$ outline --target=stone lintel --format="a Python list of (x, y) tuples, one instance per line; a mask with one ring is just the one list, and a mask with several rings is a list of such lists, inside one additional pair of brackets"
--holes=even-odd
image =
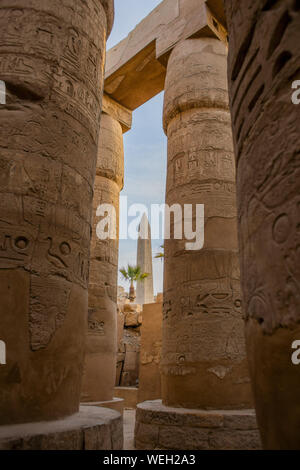
[(132, 112), (104, 93), (103, 97), (102, 106), (102, 112), (108, 114), (120, 123), (122, 128), (124, 134), (131, 129), (132, 123)]
[(201, 0), (201, 2), (193, 0), (183, 0), (181, 7), (181, 14), (173, 21), (168, 24), (161, 32), (156, 41), (156, 57), (163, 65), (167, 66), (168, 58), (174, 47), (181, 41), (186, 39), (202, 37), (215, 37), (227, 43), (227, 33), (225, 27), (214, 17), (205, 0)]
[[(227, 42), (227, 33), (223, 24), (214, 15), (207, 4), (208, 0), (165, 0), (160, 4), (123, 40), (107, 52), (107, 56), (105, 76), (105, 92), (113, 99), (130, 110), (136, 109), (164, 89), (167, 62), (173, 48), (179, 41), (190, 38), (205, 37), (216, 37), (223, 41)], [(222, 16), (216, 6), (222, 3), (220, 0), (211, 2), (214, 11), (218, 11), (222, 20)]]
[(174, 408), (164, 406), (160, 400), (146, 401), (137, 405), (135, 435), (135, 447), (139, 449), (152, 450), (156, 449), (167, 450), (256, 450), (261, 448), (260, 438), (256, 420), (255, 411), (251, 409), (231, 410), (209, 410)]
[(19, 424), (15, 425), (0, 426), (0, 450), (123, 450), (123, 420), (119, 412), (112, 410), (95, 406), (81, 406), (79, 412), (73, 415), (63, 419), (54, 421)]

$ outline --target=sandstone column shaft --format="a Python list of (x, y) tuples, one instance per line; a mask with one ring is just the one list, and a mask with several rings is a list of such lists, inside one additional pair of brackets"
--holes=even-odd
[(164, 314), (163, 323), (162, 374), (162, 396), (164, 405), (192, 408), (239, 408), (250, 407), (251, 398), (244, 343), (240, 290), (238, 252), (236, 227), (235, 178), (234, 162), (226, 76), (226, 49), (224, 44), (215, 39), (205, 38), (183, 41), (175, 47), (169, 60), (165, 87), (164, 126), (168, 139), (168, 160), (166, 202), (169, 206), (173, 204), (193, 204), (193, 222), (195, 223), (195, 207), (196, 203), (205, 205), (205, 238), (204, 249), (197, 251), (185, 251), (186, 240), (165, 240)]
[(0, 424), (53, 419), (71, 414), (78, 410), (80, 393), (84, 346), (84, 333), (87, 315), (87, 289), (92, 201), (101, 108), (106, 37), (113, 19), (113, 1), (71, 0), (67, 2), (31, 0), (2, 0), (0, 8), (0, 79), (6, 83), (6, 105), (0, 105), (0, 166), (1, 170), (0, 227), (0, 331), (7, 348), (7, 365), (0, 368)]
[(246, 342), (258, 421), (264, 446), (273, 449), (300, 449), (299, 423), (300, 419), (299, 396), (299, 366), (292, 364), (292, 342), (300, 339), (300, 159), (299, 105), (292, 103), (293, 82), (300, 79), (299, 71), (300, 53), (300, 9), (299, 0), (267, 1), (241, 1), (225, 0), (230, 41), (229, 46), (229, 71), (230, 98), (236, 158), (239, 234), (242, 288), (246, 318)]
[(85, 366), (83, 382), (82, 399), (87, 402), (105, 401), (112, 400), (116, 373), (117, 333), (117, 289), (118, 267), (118, 239), (112, 239), (102, 240), (97, 237), (96, 226), (100, 219), (96, 215), (97, 207), (101, 204), (111, 204), (116, 210), (118, 234), (119, 194), (123, 186), (124, 166), (123, 136), (121, 125), (113, 117), (103, 113), (101, 121), (97, 166), (94, 190), (93, 213), (93, 227), (91, 247), (89, 293), (89, 308)]

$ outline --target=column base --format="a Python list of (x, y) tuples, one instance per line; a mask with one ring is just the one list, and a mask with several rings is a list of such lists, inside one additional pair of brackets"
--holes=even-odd
[(119, 413), (115, 411), (103, 408), (88, 406), (81, 406), (79, 412), (69, 417), (59, 420), (47, 422), (28, 423), (15, 425), (0, 426), (0, 450), (123, 450), (123, 420)]
[(137, 449), (153, 450), (157, 449), (162, 450), (250, 450), (261, 449), (261, 443), (254, 410), (204, 410), (165, 407), (161, 400), (141, 402), (137, 407), (135, 433), (135, 445)]
[(91, 406), (102, 407), (112, 409), (119, 412), (122, 416), (123, 415), (124, 405), (124, 399), (118, 397), (114, 397), (113, 399), (109, 401), (89, 402), (84, 402), (80, 405), (85, 406)]

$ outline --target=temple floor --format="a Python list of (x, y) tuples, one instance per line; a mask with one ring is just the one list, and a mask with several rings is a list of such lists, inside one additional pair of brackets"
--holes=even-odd
[(125, 409), (124, 412), (123, 416), (124, 428), (124, 450), (133, 450), (135, 449), (134, 444), (134, 434), (135, 422), (136, 410), (134, 409)]

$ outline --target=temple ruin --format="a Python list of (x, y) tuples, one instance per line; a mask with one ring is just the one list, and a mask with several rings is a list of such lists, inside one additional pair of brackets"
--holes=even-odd
[[(134, 448), (175, 450), (226, 449), (300, 449), (298, 392), (299, 372), (291, 360), (292, 343), (300, 338), (299, 210), (300, 206), (299, 107), (292, 102), (293, 82), (300, 79), (300, 0), (164, 0), (123, 40), (106, 53), (106, 42), (114, 23), (114, 0), (1, 0), (0, 5), (0, 174), (1, 178), (0, 221), (0, 343), (6, 354), (0, 357), (0, 449), (82, 449), (123, 450), (123, 418), (124, 398), (118, 387), (138, 385)], [(168, 140), (166, 204), (205, 204), (204, 247), (187, 251), (185, 237), (164, 240), (164, 295), (153, 299), (153, 278), (139, 288), (137, 301), (124, 303), (122, 313), (118, 304), (118, 266), (119, 196), (124, 184), (124, 156), (123, 135), (132, 128), (132, 112), (163, 90), (162, 125)], [(102, 240), (97, 230), (100, 214), (97, 208), (105, 203), (116, 209), (115, 235)], [(140, 329), (142, 338), (138, 351), (128, 349), (128, 370), (117, 368), (125, 360), (122, 333), (125, 320), (129, 328)], [(150, 260), (140, 241), (139, 258), (146, 270)]]

